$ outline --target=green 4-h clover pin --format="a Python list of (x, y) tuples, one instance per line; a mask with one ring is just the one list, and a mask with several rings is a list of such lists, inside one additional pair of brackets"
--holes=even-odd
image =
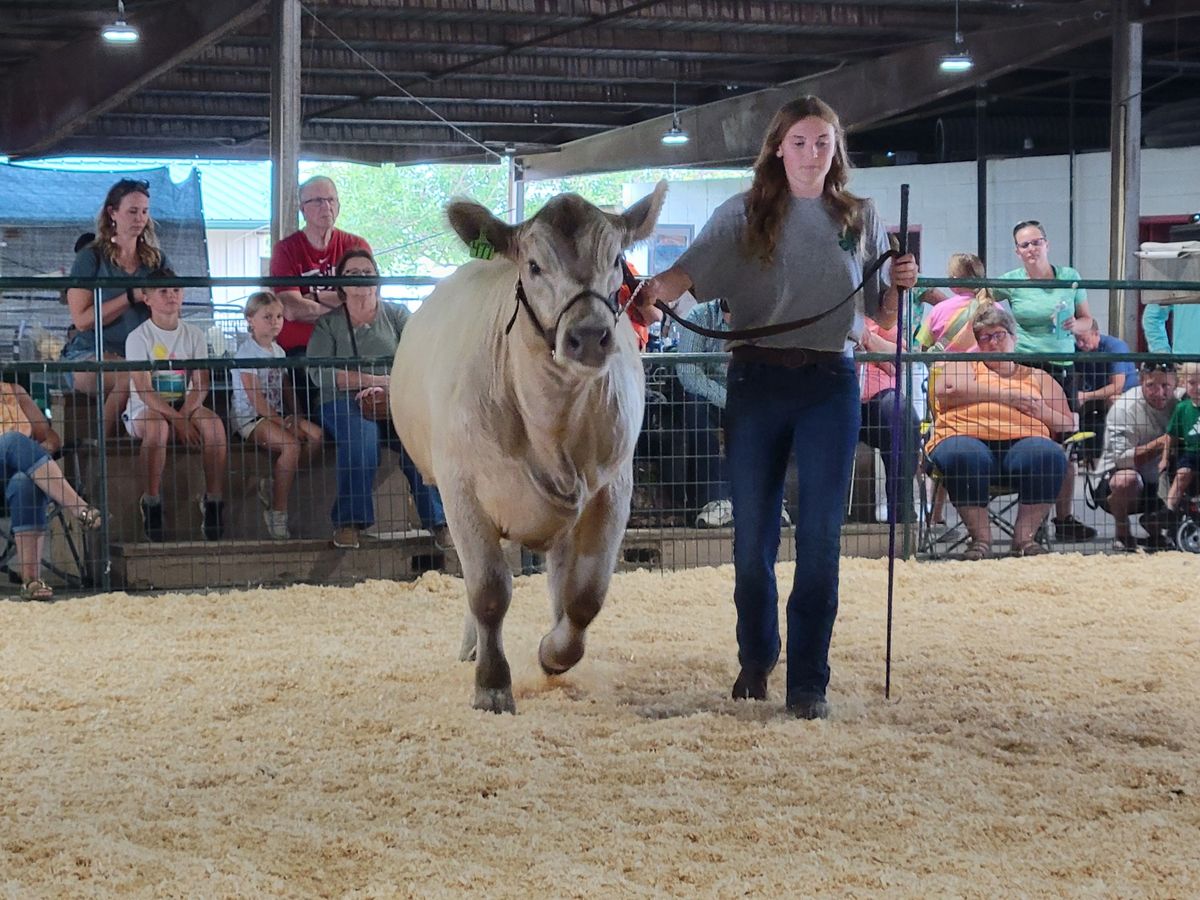
[(839, 235), (839, 246), (845, 251), (850, 252), (854, 249), (856, 242), (856, 235), (848, 229), (844, 229)]

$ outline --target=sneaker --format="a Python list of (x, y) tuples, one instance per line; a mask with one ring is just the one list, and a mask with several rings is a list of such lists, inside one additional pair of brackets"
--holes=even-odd
[(160, 498), (153, 498), (143, 495), (140, 501), (140, 506), (144, 538), (150, 542), (162, 542), (164, 538), (163, 511), (162, 503)]
[(270, 511), (272, 508), (272, 502), (273, 483), (271, 479), (267, 478), (259, 478), (257, 486), (257, 497), (264, 510)]
[(288, 517), (286, 512), (268, 509), (263, 511), (263, 519), (270, 537), (274, 540), (287, 540), (290, 536), (288, 528)]
[(205, 539), (211, 541), (219, 540), (222, 536), (224, 528), (223, 517), (224, 500), (211, 498), (204, 494), (199, 501), (199, 506), (203, 519), (202, 531)]
[(719, 527), (725, 527), (733, 523), (732, 503), (729, 499), (711, 501), (702, 508), (696, 518), (696, 527), (702, 528)]
[(1061, 518), (1055, 517), (1053, 520), (1056, 539), (1061, 542), (1072, 542), (1087, 541), (1095, 538), (1097, 534), (1096, 529), (1086, 525), (1071, 514)]
[(358, 549), (360, 546), (360, 529), (355, 526), (352, 525), (348, 526), (342, 526), (335, 529), (332, 541), (334, 547), (340, 549)]

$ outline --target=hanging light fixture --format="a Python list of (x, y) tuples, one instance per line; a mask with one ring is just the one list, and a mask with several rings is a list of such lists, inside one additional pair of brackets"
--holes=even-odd
[(128, 24), (125, 19), (124, 0), (117, 0), (117, 18), (114, 22), (104, 27), (100, 32), (103, 39), (112, 43), (125, 44), (137, 43), (140, 36), (137, 28)]
[(664, 145), (675, 146), (686, 144), (689, 142), (689, 136), (682, 128), (679, 121), (677, 102), (677, 84), (673, 81), (673, 106), (672, 123), (670, 127), (662, 136), (661, 141)]
[(953, 51), (942, 56), (939, 65), (941, 71), (951, 73), (965, 72), (973, 68), (973, 58), (965, 46), (959, 24), (959, 0), (955, 0), (955, 20), (954, 47)]

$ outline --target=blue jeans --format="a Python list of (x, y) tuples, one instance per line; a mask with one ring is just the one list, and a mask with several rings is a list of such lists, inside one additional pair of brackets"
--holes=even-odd
[(392, 429), (390, 421), (367, 420), (361, 413), (357, 403), (350, 397), (322, 404), (320, 411), (321, 423), (336, 443), (338, 493), (330, 515), (335, 527), (349, 526), (368, 527), (375, 522), (373, 495), (375, 477), (379, 466), (381, 445), (398, 453), (402, 470), (410, 486), (422, 526), (428, 529), (445, 523), (446, 519), (438, 492), (425, 484), (419, 472)]
[(967, 436), (954, 436), (937, 443), (930, 457), (932, 463), (942, 473), (949, 498), (956, 507), (983, 507), (989, 503), (989, 485), (998, 484), (1015, 489), (1021, 504), (1047, 504), (1054, 503), (1066, 473), (1067, 463), (1066, 454), (1060, 445), (1045, 437), (1028, 437), (1013, 441), (985, 441)]
[(837, 611), (841, 529), (860, 424), (859, 386), (851, 359), (794, 369), (735, 359), (729, 366), (726, 432), (734, 517), (735, 599), (739, 660), (743, 666), (770, 669), (780, 653), (777, 588), (774, 571), (780, 536), (780, 515), (789, 456), (794, 452), (798, 471), (799, 493), (792, 517), (795, 526), (796, 564), (792, 589), (787, 604), (787, 694), (823, 694), (829, 682), (828, 651)]
[(684, 428), (687, 440), (687, 450), (689, 475), (688, 500), (692, 508), (700, 510), (710, 502), (729, 499), (730, 493), (726, 463), (720, 443), (720, 431), (725, 412), (704, 398), (686, 392), (683, 407)]
[(43, 466), (51, 458), (44, 448), (31, 438), (13, 430), (0, 435), (0, 471), (5, 481), (5, 497), (11, 521), (13, 533), (45, 531), (47, 519), (46, 514), (47, 498), (31, 479), (30, 474)]
[(861, 404), (862, 425), (859, 439), (871, 448), (880, 450), (884, 462), (889, 505), (893, 496), (897, 498), (897, 521), (911, 521), (913, 513), (913, 486), (920, 443), (920, 424), (910, 403), (904, 400), (900, 407), (900, 471), (894, 473), (891, 456), (892, 431), (898, 426), (894, 419), (896, 390), (888, 388)]

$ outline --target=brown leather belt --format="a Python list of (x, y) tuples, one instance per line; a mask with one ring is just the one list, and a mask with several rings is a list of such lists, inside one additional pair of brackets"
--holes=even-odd
[(731, 350), (734, 361), (760, 363), (791, 368), (801, 368), (812, 365), (834, 363), (847, 359), (846, 355), (839, 351), (828, 351), (798, 348), (774, 348), (746, 345), (739, 345)]

